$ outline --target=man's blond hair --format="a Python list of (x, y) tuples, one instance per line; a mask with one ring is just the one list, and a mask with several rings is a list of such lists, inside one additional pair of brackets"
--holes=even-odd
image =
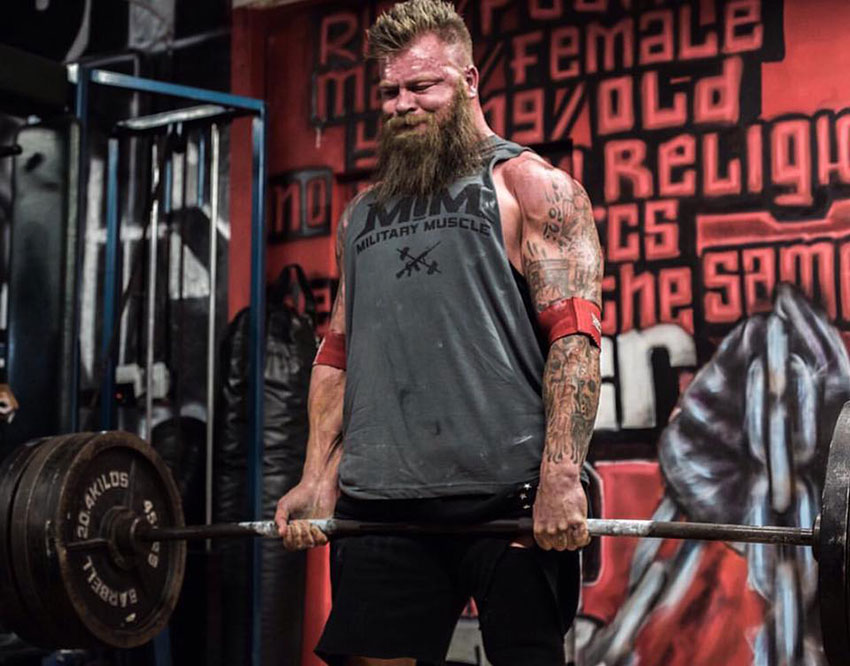
[(468, 30), (462, 19), (451, 4), (442, 0), (409, 0), (395, 4), (391, 9), (380, 15), (374, 24), (368, 31), (368, 57), (379, 59), (396, 53), (406, 48), (417, 38), (426, 33), (435, 33), (441, 40), (450, 45), (461, 45), (466, 64), (472, 64), (472, 41)]

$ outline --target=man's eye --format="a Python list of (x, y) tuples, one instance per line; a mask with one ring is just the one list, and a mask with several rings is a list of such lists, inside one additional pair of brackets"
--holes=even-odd
[(421, 93), (427, 91), (434, 84), (430, 83), (424, 83), (422, 84), (418, 84), (411, 86), (410, 90), (415, 93)]
[(381, 98), (386, 100), (391, 99), (397, 96), (399, 90), (395, 89), (381, 88), (380, 93)]

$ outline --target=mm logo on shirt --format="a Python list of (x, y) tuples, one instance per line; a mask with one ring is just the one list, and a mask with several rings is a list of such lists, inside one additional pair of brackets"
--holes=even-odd
[(385, 228), (396, 224), (400, 225), (427, 217), (437, 217), (444, 214), (461, 213), (483, 217), (481, 206), (481, 185), (477, 183), (467, 184), (454, 198), (447, 189), (429, 197), (401, 197), (390, 207), (375, 203), (370, 204), (365, 226), (355, 239), (357, 241), (372, 232), (378, 227)]

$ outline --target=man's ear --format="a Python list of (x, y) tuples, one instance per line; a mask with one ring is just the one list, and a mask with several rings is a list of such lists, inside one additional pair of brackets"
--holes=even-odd
[(478, 96), (479, 74), (478, 70), (474, 65), (470, 65), (464, 72), (464, 78), (468, 88), (468, 97), (473, 98)]

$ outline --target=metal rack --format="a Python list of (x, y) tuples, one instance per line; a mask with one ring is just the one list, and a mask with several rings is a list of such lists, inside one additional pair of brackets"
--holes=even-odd
[[(108, 144), (107, 173), (105, 280), (103, 298), (103, 355), (106, 366), (100, 388), (101, 402), (101, 428), (110, 429), (115, 427), (116, 359), (110, 348), (112, 332), (119, 317), (118, 303), (122, 282), (119, 260), (120, 224), (118, 171), (121, 134), (139, 134), (155, 132), (182, 124), (205, 123), (211, 127), (211, 160), (216, 176), (219, 162), (219, 123), (241, 116), (252, 117), (252, 204), (251, 223), (249, 395), (248, 438), (248, 498), (250, 515), (255, 521), (262, 518), (263, 394), (265, 285), (265, 232), (267, 112), (265, 102), (261, 100), (132, 76), (79, 65), (68, 67), (68, 80), (76, 86), (76, 114), (80, 122), (80, 152), (78, 198), (78, 257), (85, 232), (86, 195), (88, 184), (88, 135), (90, 87), (94, 85), (123, 89), (129, 92), (166, 96), (200, 104), (139, 118), (129, 118), (117, 123)], [(218, 177), (211, 178), (210, 293), (210, 323), (207, 331), (208, 343), (206, 510), (208, 523), (212, 518), (212, 475), (214, 392), (216, 241), (215, 227), (218, 216)], [(151, 215), (151, 239), (147, 315), (148, 344), (146, 364), (146, 401), (147, 433), (151, 433), (154, 302), (158, 210), (154, 206)], [(251, 609), (252, 663), (259, 666), (261, 657), (260, 584), (260, 543), (254, 541), (251, 560)], [(153, 176), (163, 178), (165, 207), (170, 203), (171, 160), (165, 162), (165, 173)], [(74, 430), (78, 429), (79, 399), (76, 391), (71, 391), (73, 403), (69, 406)], [(79, 349), (74, 346), (72, 385), (79, 387)], [(74, 330), (79, 330), (81, 303), (78, 287), (74, 311)], [(161, 645), (156, 645), (157, 663), (171, 663)], [(207, 151), (203, 140), (198, 147), (202, 155)], [(199, 198), (204, 197), (202, 183), (199, 187)], [(77, 285), (82, 284), (78, 268)]]

